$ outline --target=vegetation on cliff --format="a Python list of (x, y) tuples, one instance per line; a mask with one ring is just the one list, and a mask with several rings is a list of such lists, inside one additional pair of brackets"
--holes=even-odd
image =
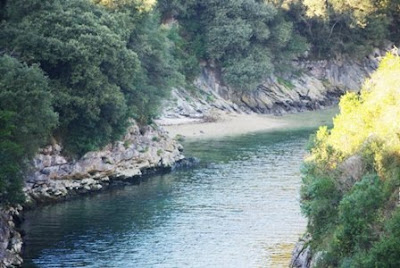
[(270, 73), (285, 70), (291, 61), (308, 50), (315, 56), (331, 56), (337, 52), (346, 52), (363, 56), (386, 37), (397, 38), (399, 7), (395, 0), (381, 1), (367, 1), (359, 11), (356, 1), (289, 0), (281, 1), (235, 0), (229, 1), (201, 0), (71, 0), (67, 1), (55, 0), (0, 0), (0, 70), (7, 70), (0, 73), (0, 96), (6, 96), (0, 100), (1, 130), (0, 153), (7, 159), (1, 162), (0, 181), (0, 201), (8, 200), (14, 194), (20, 196), (19, 183), (15, 183), (15, 176), (20, 177), (24, 159), (28, 159), (38, 148), (52, 137), (63, 144), (66, 151), (73, 156), (79, 156), (90, 150), (95, 150), (123, 136), (130, 118), (136, 119), (140, 124), (148, 124), (157, 113), (161, 100), (167, 96), (169, 88), (184, 85), (199, 74), (201, 63), (205, 63), (220, 73), (222, 81), (239, 91), (252, 89)]
[(396, 267), (400, 265), (400, 219), (399, 198), (400, 176), (400, 100), (400, 57), (388, 54), (382, 61), (378, 69), (364, 85), (361, 94), (349, 93), (342, 98), (340, 104), (340, 113), (334, 120), (334, 128), (321, 127), (312, 140), (309, 157), (305, 162), (303, 172), (302, 209), (309, 219), (308, 229), (313, 238), (312, 244), (313, 250), (323, 252), (317, 267)]
[(247, 0), (222, 1), (216, 0), (209, 0), (205, 1), (197, 0), (183, 1), (177, 0), (175, 1), (160, 1), (161, 10), (166, 18), (174, 14), (182, 26), (182, 34), (188, 42), (186, 47), (195, 55), (198, 60), (205, 60), (217, 66), (222, 72), (222, 77), (226, 83), (239, 90), (255, 88), (260, 81), (280, 65), (274, 65), (274, 61), (288, 61), (306, 50), (307, 45), (304, 39), (294, 31), (292, 22), (286, 20), (281, 13), (273, 4), (261, 1)]
[(399, 41), (400, 37), (399, 31), (397, 26), (400, 21), (400, 6), (397, 0), (380, 1), (368, 0), (364, 1), (352, 0), (348, 1), (338, 0), (266, 0), (262, 1), (252, 0), (240, 0), (224, 1), (208, 0), (204, 1), (196, 0), (159, 0), (159, 7), (164, 19), (177, 18), (181, 26), (180, 31), (185, 41), (184, 50), (193, 55), (190, 62), (196, 65), (196, 61), (205, 61), (220, 71), (223, 82), (238, 90), (254, 89), (262, 79), (272, 72), (287, 71), (288, 63), (292, 59), (308, 55), (312, 57), (325, 59), (344, 53), (356, 57), (362, 58), (370, 53), (374, 47), (382, 46), (385, 40)]

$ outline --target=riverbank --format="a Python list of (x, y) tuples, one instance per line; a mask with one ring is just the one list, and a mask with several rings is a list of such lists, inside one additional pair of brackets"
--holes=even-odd
[(132, 121), (132, 126), (128, 128), (126, 135), (119, 141), (108, 145), (98, 151), (87, 153), (78, 159), (74, 159), (65, 154), (59, 144), (52, 144), (41, 149), (31, 162), (30, 168), (25, 175), (25, 180), (23, 190), (26, 197), (26, 202), (17, 208), (1, 209), (0, 214), (0, 268), (20, 266), (22, 262), (21, 254), (22, 248), (22, 236), (19, 229), (22, 219), (22, 205), (25, 210), (40, 205), (64, 201), (74, 197), (102, 191), (113, 185), (125, 184), (138, 179), (145, 174), (172, 169), (185, 159), (182, 152), (183, 148), (178, 142), (170, 138), (165, 131), (156, 126), (140, 127)]
[(271, 131), (283, 129), (293, 129), (300, 128), (315, 127), (332, 123), (325, 118), (333, 118), (338, 112), (337, 106), (323, 110), (306, 112), (299, 114), (288, 114), (280, 116), (253, 114), (224, 113), (222, 112), (214, 117), (215, 122), (208, 122), (197, 119), (185, 119), (187, 120), (178, 119), (160, 120), (156, 122), (165, 129), (171, 137), (194, 139), (204, 139), (221, 138), (227, 136), (232, 136), (264, 131)]
[(50, 145), (40, 150), (33, 160), (31, 169), (26, 177), (24, 191), (27, 198), (26, 205), (48, 203), (68, 199), (69, 197), (102, 190), (106, 186), (115, 181), (124, 181), (147, 173), (152, 170), (172, 168), (174, 164), (183, 159), (183, 147), (177, 142), (169, 137), (165, 131), (155, 126), (148, 126), (140, 128), (137, 124), (133, 124), (128, 130), (122, 140), (106, 146), (100, 150), (87, 153), (79, 159), (72, 159), (63, 153), (62, 147), (57, 144)]

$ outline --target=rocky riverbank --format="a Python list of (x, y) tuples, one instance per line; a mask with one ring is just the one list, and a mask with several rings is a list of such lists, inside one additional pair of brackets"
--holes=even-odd
[(72, 196), (101, 190), (110, 184), (117, 181), (123, 181), (144, 174), (150, 170), (172, 168), (175, 163), (183, 159), (182, 150), (182, 146), (168, 136), (166, 132), (154, 126), (149, 126), (142, 128), (136, 125), (132, 125), (127, 131), (127, 133), (123, 140), (108, 145), (101, 150), (87, 153), (78, 160), (73, 160), (63, 155), (61, 146), (57, 144), (50, 145), (40, 150), (39, 154), (34, 158), (32, 168), (27, 177), (24, 191), (27, 197), (27, 204), (46, 203), (66, 199)]
[(21, 214), (22, 206), (18, 206), (14, 208), (2, 209), (0, 211), (0, 268), (7, 267), (17, 267), (21, 265), (23, 261), (20, 255), (22, 250), (22, 246), (23, 242), (21, 234), (18, 230), (17, 226), (21, 221)]
[[(128, 130), (124, 138), (120, 141), (108, 145), (101, 150), (87, 153), (79, 159), (72, 159), (64, 155), (62, 148), (59, 144), (50, 145), (40, 150), (33, 160), (25, 181), (24, 191), (26, 198), (25, 208), (31, 208), (37, 205), (66, 200), (75, 196), (100, 191), (114, 184), (119, 184), (139, 177), (150, 172), (171, 169), (180, 164), (184, 159), (182, 146), (174, 140), (170, 138), (165, 131), (155, 126), (140, 127), (134, 123)], [(22, 264), (21, 252), (22, 248), (22, 237), (18, 230), (21, 219), (22, 206), (0, 211), (0, 268), (18, 266)]]

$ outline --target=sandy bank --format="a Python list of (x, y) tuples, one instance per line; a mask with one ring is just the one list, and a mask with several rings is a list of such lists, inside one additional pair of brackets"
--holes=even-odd
[(278, 118), (270, 116), (239, 114), (223, 114), (216, 122), (207, 122), (191, 121), (183, 122), (180, 120), (178, 124), (174, 124), (170, 121), (167, 125), (160, 124), (168, 131), (170, 136), (173, 137), (181, 135), (187, 138), (216, 138), (231, 135), (243, 134), (249, 132), (263, 131), (264, 130), (282, 128), (288, 124)]
[(326, 124), (331, 124), (331, 119), (338, 112), (337, 108), (333, 108), (325, 110), (280, 116), (252, 114), (221, 114), (216, 122), (202, 122), (197, 119), (194, 121), (190, 119), (184, 120), (183, 119), (160, 120), (157, 123), (169, 132), (170, 137), (176, 137), (177, 135), (181, 135), (187, 138), (203, 139), (218, 138), (226, 136), (232, 136), (254, 132), (267, 131), (271, 131), (281, 129), (288, 129), (306, 127), (315, 127)]

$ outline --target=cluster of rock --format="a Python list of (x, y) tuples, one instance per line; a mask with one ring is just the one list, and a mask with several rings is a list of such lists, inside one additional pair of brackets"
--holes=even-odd
[(363, 82), (378, 66), (378, 60), (374, 58), (370, 58), (360, 61), (338, 59), (332, 60), (310, 61), (305, 61), (293, 62), (294, 66), (298, 71), (287, 75), (277, 76), (272, 76), (256, 89), (248, 92), (238, 93), (234, 96), (234, 102), (238, 104), (241, 109), (248, 110), (259, 113), (270, 113), (279, 115), (290, 112), (299, 112), (319, 109), (337, 104), (340, 97), (347, 91), (359, 91)]
[(294, 71), (280, 76), (272, 75), (264, 80), (262, 84), (254, 90), (244, 91), (237, 91), (221, 83), (218, 72), (214, 68), (204, 67), (200, 76), (195, 80), (196, 94), (184, 89), (175, 89), (172, 93), (172, 97), (166, 102), (161, 120), (166, 122), (170, 119), (180, 119), (189, 118), (198, 119), (207, 118), (213, 110), (238, 113), (255, 113), (280, 115), (285, 113), (319, 109), (337, 104), (340, 97), (347, 91), (359, 91), (363, 82), (377, 67), (382, 53), (377, 49), (372, 55), (359, 61), (340, 58), (330, 60), (312, 61), (301, 61), (293, 62)]
[(311, 241), (311, 237), (310, 234), (305, 234), (296, 244), (294, 250), (293, 248), (291, 262), (289, 266), (289, 267), (294, 268), (308, 268), (313, 266), (311, 266), (312, 260), (312, 252), (309, 243)]
[(63, 155), (61, 146), (57, 144), (47, 146), (40, 151), (33, 160), (33, 165), (31, 170), (27, 176), (24, 189), (28, 203), (41, 203), (62, 200), (74, 195), (97, 191), (101, 190), (115, 181), (121, 181), (139, 176), (149, 170), (172, 168), (175, 163), (183, 159), (182, 150), (182, 146), (172, 139), (168, 137), (167, 133), (160, 129), (149, 126), (141, 129), (136, 125), (132, 125), (128, 130), (123, 140), (108, 145), (101, 150), (87, 153), (78, 160), (70, 159)]
[(16, 225), (20, 220), (20, 212), (23, 208), (19, 206), (15, 208), (4, 209), (0, 210), (0, 268), (7, 267), (16, 267), (21, 265), (23, 260), (20, 255), (21, 253), (23, 241), (21, 235), (16, 229)]
[(291, 260), (289, 267), (292, 268), (314, 268), (319, 267), (319, 263), (324, 259), (326, 252), (322, 251), (313, 252), (311, 249), (310, 243), (312, 239), (311, 235), (307, 232), (296, 244), (294, 250), (293, 248)]

